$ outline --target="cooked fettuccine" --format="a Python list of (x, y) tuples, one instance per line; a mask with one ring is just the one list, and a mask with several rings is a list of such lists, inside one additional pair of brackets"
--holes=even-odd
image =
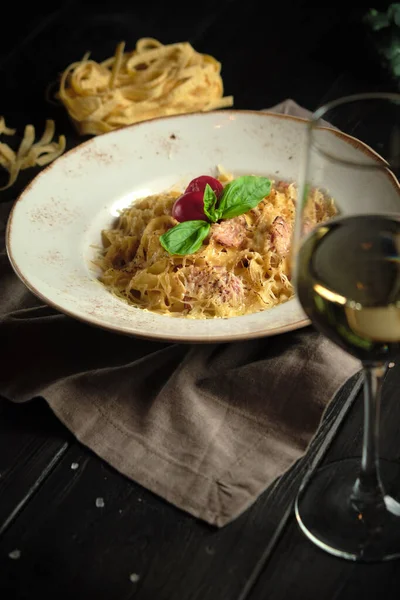
[[(102, 232), (104, 249), (98, 263), (102, 271), (100, 279), (112, 293), (136, 306), (170, 316), (183, 316), (194, 318), (230, 317), (251, 313), (270, 308), (291, 298), (293, 294), (288, 261), (296, 202), (296, 186), (292, 183), (273, 183), (270, 194), (255, 207), (244, 214), (212, 225), (208, 236), (197, 252), (182, 256), (170, 255), (160, 243), (160, 236), (178, 224), (172, 215), (174, 203), (181, 193), (171, 191), (141, 199), (122, 212), (115, 227)], [(318, 190), (311, 191), (308, 215), (310, 227), (336, 213), (332, 200), (328, 199)], [(232, 178), (225, 174), (218, 179), (225, 184)]]

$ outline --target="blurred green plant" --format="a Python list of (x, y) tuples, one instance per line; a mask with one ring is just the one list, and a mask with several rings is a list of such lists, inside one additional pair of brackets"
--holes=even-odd
[(363, 18), (364, 22), (370, 31), (377, 51), (385, 68), (389, 70), (390, 74), (396, 79), (400, 77), (400, 3), (393, 3), (384, 11), (379, 11), (375, 9), (370, 9)]

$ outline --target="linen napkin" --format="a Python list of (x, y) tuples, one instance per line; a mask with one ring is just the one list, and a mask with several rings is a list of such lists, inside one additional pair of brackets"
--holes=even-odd
[[(122, 473), (181, 509), (217, 527), (226, 525), (247, 509), (266, 488), (304, 454), (317, 429), (326, 406), (340, 386), (359, 369), (358, 362), (318, 334), (311, 327), (274, 337), (233, 343), (196, 345), (159, 343), (131, 338), (94, 328), (74, 320), (40, 303), (17, 278), (10, 265), (4, 247), (4, 232), (11, 205), (0, 203), (0, 340), (5, 351), (0, 374), (0, 394), (14, 402), (24, 402), (38, 396), (43, 397), (57, 416), (81, 442)], [(289, 99), (269, 110), (304, 116), (310, 114)]]

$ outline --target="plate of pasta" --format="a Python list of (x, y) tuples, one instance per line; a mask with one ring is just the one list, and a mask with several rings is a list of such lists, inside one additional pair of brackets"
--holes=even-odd
[[(8, 221), (6, 240), (8, 255), (15, 272), (31, 291), (54, 308), (84, 322), (120, 333), (149, 339), (195, 343), (224, 342), (274, 335), (306, 326), (308, 322), (295, 296), (291, 280), (289, 257), (297, 198), (297, 178), (301, 159), (306, 122), (300, 118), (265, 112), (226, 109), (158, 118), (128, 126), (93, 138), (61, 156), (39, 174), (16, 201)], [(345, 209), (337, 201), (346, 185), (361, 186), (365, 208), (365, 181), (347, 182), (332, 180), (327, 189), (311, 188), (310, 228)], [(370, 195), (378, 193), (390, 203), (395, 192), (391, 180), (380, 180), (368, 187)], [(344, 135), (332, 130), (332, 141), (343, 152), (362, 152)], [(360, 194), (355, 190), (349, 197), (359, 198)]]

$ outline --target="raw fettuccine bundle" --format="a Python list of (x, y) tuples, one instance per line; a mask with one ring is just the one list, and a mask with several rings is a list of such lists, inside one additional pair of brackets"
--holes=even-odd
[(90, 59), (88, 53), (82, 60), (69, 65), (62, 75), (57, 96), (63, 104), (79, 133), (97, 135), (138, 122), (162, 116), (210, 110), (232, 106), (234, 99), (230, 96), (224, 97), (220, 63), (211, 56), (196, 52), (190, 44), (186, 42), (164, 45), (153, 38), (142, 38), (137, 42), (135, 50), (124, 53), (125, 41), (118, 45), (114, 56), (100, 63)]

